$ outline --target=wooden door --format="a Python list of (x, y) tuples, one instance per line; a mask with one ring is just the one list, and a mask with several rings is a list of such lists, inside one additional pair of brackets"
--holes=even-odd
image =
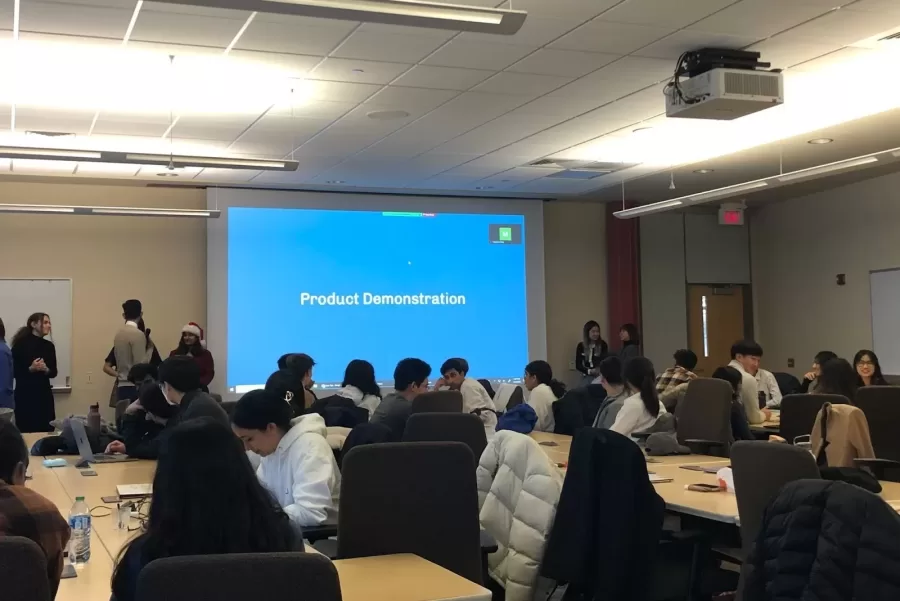
[(745, 307), (745, 286), (725, 286), (688, 285), (688, 311), (689, 345), (698, 357), (698, 363), (694, 373), (702, 377), (710, 377), (717, 367), (726, 365), (731, 361), (730, 350), (732, 345), (745, 337), (744, 311)]

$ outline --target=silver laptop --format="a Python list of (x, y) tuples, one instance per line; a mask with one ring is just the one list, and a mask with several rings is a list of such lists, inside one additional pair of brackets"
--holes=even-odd
[(76, 442), (80, 456), (84, 462), (93, 463), (111, 463), (133, 461), (138, 459), (118, 454), (93, 453), (90, 444), (84, 424), (81, 420), (77, 419), (69, 420)]

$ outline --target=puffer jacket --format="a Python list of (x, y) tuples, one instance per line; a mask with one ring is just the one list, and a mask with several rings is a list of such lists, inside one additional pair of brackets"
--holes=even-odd
[(483, 453), (476, 472), (481, 526), (497, 540), (498, 551), (488, 556), (489, 574), (504, 587), (506, 601), (530, 601), (533, 597), (546, 542), (552, 526), (563, 482), (562, 475), (536, 442), (526, 435), (504, 430), (495, 435)]
[(800, 480), (786, 485), (765, 512), (759, 535), (745, 567), (742, 601), (856, 601), (895, 601), (900, 599), (900, 518), (895, 511), (878, 496), (850, 484), (820, 480)]

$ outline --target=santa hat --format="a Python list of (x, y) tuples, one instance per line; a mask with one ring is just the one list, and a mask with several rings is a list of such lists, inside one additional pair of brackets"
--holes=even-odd
[(202, 328), (196, 322), (190, 322), (182, 328), (182, 333), (188, 333), (197, 336), (203, 346), (205, 347), (205, 341), (204, 332)]

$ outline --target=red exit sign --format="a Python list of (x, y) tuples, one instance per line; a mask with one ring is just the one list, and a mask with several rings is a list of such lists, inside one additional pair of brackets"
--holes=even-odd
[(719, 225), (733, 225), (740, 226), (744, 224), (744, 211), (740, 209), (719, 209)]

